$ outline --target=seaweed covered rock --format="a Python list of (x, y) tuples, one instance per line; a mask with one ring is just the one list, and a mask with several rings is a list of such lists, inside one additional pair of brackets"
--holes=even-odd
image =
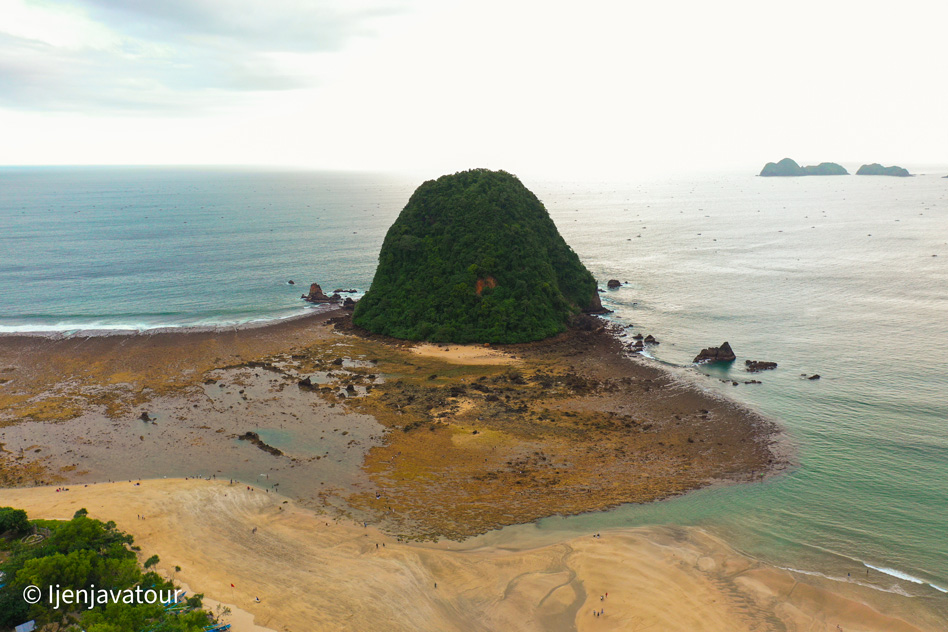
[(404, 339), (466, 343), (471, 342), (515, 343), (542, 339), (564, 331), (570, 319), (581, 312), (602, 312), (595, 279), (560, 235), (542, 203), (514, 176), (506, 172), (475, 169), (424, 182), (416, 191), (389, 230), (382, 245), (375, 277), (368, 292), (355, 306), (353, 323), (374, 332)]

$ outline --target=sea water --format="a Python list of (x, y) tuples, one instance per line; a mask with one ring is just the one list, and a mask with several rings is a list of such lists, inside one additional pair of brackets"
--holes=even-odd
[[(914, 595), (942, 609), (948, 587), (948, 181), (946, 168), (912, 178), (864, 177), (763, 178), (736, 173), (605, 182), (523, 180), (543, 201), (563, 235), (603, 286), (612, 277), (624, 285), (601, 294), (613, 320), (660, 339), (648, 355), (710, 392), (727, 394), (781, 423), (795, 451), (795, 464), (787, 473), (758, 483), (706, 488), (672, 500), (539, 523), (540, 529), (577, 531), (648, 524), (696, 525), (720, 535), (737, 548), (772, 564), (842, 579), (870, 574), (873, 586)], [(315, 280), (326, 290), (369, 288), (383, 236), (421, 178), (390, 175), (242, 169), (60, 168), (0, 168), (0, 332), (129, 329), (251, 323), (292, 316), (309, 309), (299, 298)], [(729, 341), (739, 358), (731, 367), (693, 367), (690, 362), (701, 348)], [(743, 370), (744, 359), (777, 361), (777, 370), (754, 375)]]

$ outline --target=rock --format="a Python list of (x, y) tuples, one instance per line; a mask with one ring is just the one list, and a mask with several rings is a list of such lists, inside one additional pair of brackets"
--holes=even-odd
[(603, 307), (598, 293), (593, 293), (589, 300), (589, 304), (582, 312), (586, 314), (607, 314), (612, 313), (612, 311)]
[(287, 281), (288, 285), (295, 285), (295, 282), (291, 279)]
[(262, 450), (276, 456), (281, 456), (284, 454), (280, 450), (267, 444), (261, 440), (258, 434), (254, 432), (247, 432), (237, 437), (239, 440), (248, 441), (252, 443)]
[(607, 283), (607, 287), (610, 289), (615, 289), (621, 286), (621, 282), (618, 280), (614, 279), (610, 279)]
[(885, 167), (877, 163), (863, 165), (857, 170), (856, 175), (877, 175), (901, 177), (907, 177), (912, 176), (906, 169), (896, 166)]
[(331, 298), (323, 293), (318, 283), (312, 283), (310, 287), (309, 294), (300, 296), (302, 299), (312, 303), (327, 303), (332, 302)]
[(633, 339), (638, 340), (643, 340), (644, 336), (640, 333), (638, 333), (633, 336)]
[(755, 373), (766, 370), (774, 370), (778, 365), (774, 362), (745, 360), (745, 368), (747, 372)]
[(657, 340), (653, 335), (649, 334), (644, 339), (644, 343), (647, 344), (660, 344)]
[(810, 380), (817, 380), (821, 379), (821, 376), (819, 374), (815, 374), (813, 375), (808, 377), (807, 379)]
[(340, 294), (339, 293), (335, 293), (330, 296), (331, 301), (337, 302), (341, 300), (342, 298)]
[(342, 289), (338, 288), (334, 290), (334, 293), (355, 293), (359, 290), (353, 289)]
[(847, 170), (837, 163), (825, 162), (815, 166), (811, 165), (805, 167), (801, 167), (793, 160), (789, 158), (785, 158), (777, 163), (770, 162), (766, 164), (759, 175), (765, 177), (781, 176), (785, 177), (839, 175), (849, 175)]
[(720, 347), (712, 347), (703, 349), (693, 360), (694, 363), (725, 362), (733, 362), (736, 358), (728, 342), (724, 342)]
[(745, 381), (744, 384), (761, 384), (762, 382), (758, 380), (748, 380), (750, 381)]
[(301, 388), (314, 388), (310, 377), (307, 377), (298, 381), (298, 386)]
[(343, 309), (350, 310), (354, 310), (356, 303), (351, 297), (346, 297), (343, 301), (342, 305)]
[(152, 421), (152, 419), (147, 411), (143, 411), (139, 417), (140, 421), (147, 422)]

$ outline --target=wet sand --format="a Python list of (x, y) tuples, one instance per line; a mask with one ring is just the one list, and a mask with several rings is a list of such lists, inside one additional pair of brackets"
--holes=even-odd
[(505, 346), (416, 344), (369, 335), (354, 328), (338, 310), (264, 327), (215, 331), (51, 338), (0, 336), (0, 365), (9, 379), (0, 389), (0, 484), (7, 486), (97, 482), (137, 478), (204, 476), (261, 485), (338, 514), (370, 521), (404, 537), (458, 539), (559, 513), (572, 514), (664, 498), (715, 482), (756, 480), (782, 466), (775, 426), (754, 413), (675, 379), (655, 366), (629, 358), (621, 342), (595, 318), (582, 328), (539, 343)]
[[(370, 527), (319, 515), (278, 494), (217, 481), (165, 479), (71, 487), (66, 493), (47, 488), (0, 490), (0, 504), (26, 508), (32, 518), (67, 519), (80, 507), (132, 534), (143, 556), (160, 555), (159, 570), (167, 575), (177, 564), (176, 578), (214, 601), (236, 608), (228, 619), (236, 632), (261, 632), (257, 626), (280, 631), (353, 630), (471, 631), (476, 630), (662, 630), (672, 632), (817, 631), (904, 632), (938, 629), (914, 626), (879, 612), (865, 602), (880, 597), (855, 585), (832, 591), (741, 555), (697, 528), (649, 528), (609, 530), (531, 546), (530, 537), (519, 536), (516, 547), (411, 544), (398, 541)], [(885, 603), (887, 607), (906, 610), (906, 604)]]

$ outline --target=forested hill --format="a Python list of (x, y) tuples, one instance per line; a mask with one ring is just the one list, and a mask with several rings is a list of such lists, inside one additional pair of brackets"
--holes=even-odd
[(513, 343), (541, 339), (564, 331), (570, 317), (581, 311), (601, 311), (596, 281), (560, 235), (542, 203), (514, 176), (506, 172), (475, 169), (424, 182), (416, 191), (389, 230), (383, 243), (373, 284), (355, 309), (354, 323), (374, 332), (410, 340)]

